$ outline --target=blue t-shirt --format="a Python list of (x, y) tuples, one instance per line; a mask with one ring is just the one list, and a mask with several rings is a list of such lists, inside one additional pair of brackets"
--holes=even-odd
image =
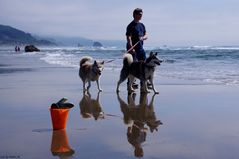
[[(144, 24), (139, 22), (138, 23), (134, 21), (133, 21), (127, 26), (126, 35), (127, 36), (131, 36), (132, 41), (132, 45), (133, 45), (138, 42), (140, 39), (140, 37), (144, 36), (146, 34), (146, 30)], [(135, 48), (135, 50), (143, 49), (143, 41), (140, 41), (140, 42)], [(129, 49), (128, 47), (127, 49)]]

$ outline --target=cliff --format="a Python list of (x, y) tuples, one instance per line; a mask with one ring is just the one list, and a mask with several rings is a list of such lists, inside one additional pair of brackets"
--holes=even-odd
[(26, 33), (23, 31), (17, 29), (10, 26), (2, 25), (0, 25), (0, 45), (17, 45), (21, 44), (25, 45), (27, 44), (44, 45), (56, 45), (55, 43), (47, 40), (42, 39), (40, 40), (33, 37), (30, 33)]

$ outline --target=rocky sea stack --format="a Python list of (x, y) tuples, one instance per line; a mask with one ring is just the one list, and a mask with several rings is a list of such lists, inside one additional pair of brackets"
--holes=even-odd
[(39, 52), (41, 50), (39, 49), (33, 45), (28, 45), (26, 46), (25, 47), (25, 52)]
[(97, 41), (93, 43), (93, 47), (102, 47), (103, 46), (99, 41), (98, 43)]

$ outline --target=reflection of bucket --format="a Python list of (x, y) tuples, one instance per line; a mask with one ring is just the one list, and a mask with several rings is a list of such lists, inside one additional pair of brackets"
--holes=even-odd
[(68, 116), (69, 109), (52, 109), (50, 108), (51, 117), (52, 121), (52, 125), (54, 130), (63, 129), (67, 128), (66, 127), (67, 120)]
[(67, 134), (65, 129), (61, 130), (54, 130), (52, 134), (51, 153), (52, 151), (53, 156), (62, 156), (60, 157), (67, 156), (72, 156), (74, 154), (74, 150), (72, 149), (71, 148), (68, 142), (68, 139)]

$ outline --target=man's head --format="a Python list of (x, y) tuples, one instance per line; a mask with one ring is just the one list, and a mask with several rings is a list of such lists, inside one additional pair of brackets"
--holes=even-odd
[[(141, 8), (136, 8), (133, 12), (133, 17), (135, 18), (140, 17), (142, 17), (143, 12)], [(142, 18), (140, 18), (140, 19), (141, 19)]]

